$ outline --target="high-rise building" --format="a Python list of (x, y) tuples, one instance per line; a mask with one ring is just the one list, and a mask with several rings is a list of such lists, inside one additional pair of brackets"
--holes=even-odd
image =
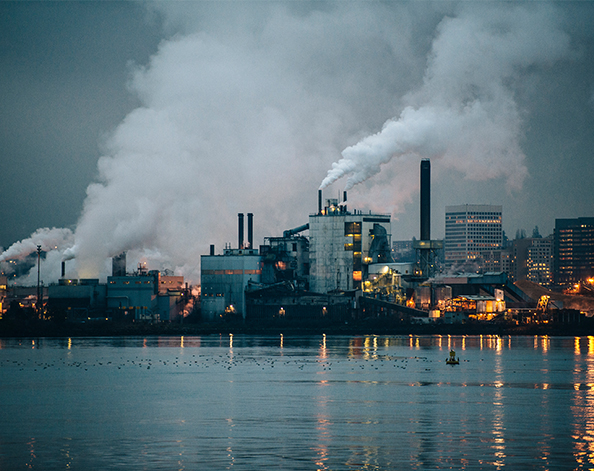
[(502, 205), (488, 205), (466, 204), (454, 206), (446, 206), (445, 221), (445, 260), (446, 268), (461, 266), (467, 262), (475, 262), (477, 270), (485, 272), (501, 270), (501, 254), (503, 242), (502, 231)]
[(554, 282), (559, 285), (572, 284), (594, 276), (594, 217), (584, 217), (586, 218), (566, 219), (556, 219), (555, 223), (554, 262)]
[(524, 280), (528, 280), (546, 286), (552, 284), (553, 262), (553, 241), (552, 236), (545, 238), (521, 238), (508, 242), (508, 246), (502, 251), (502, 260), (501, 271), (507, 273), (509, 280), (513, 282)]
[(547, 286), (552, 283), (553, 273), (553, 240), (551, 236), (546, 238), (531, 238), (531, 243), (527, 251), (527, 279), (535, 283)]

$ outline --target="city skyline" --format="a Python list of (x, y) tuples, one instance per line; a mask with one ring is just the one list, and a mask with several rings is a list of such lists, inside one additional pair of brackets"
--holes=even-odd
[[(61, 249), (54, 262), (76, 254), (80, 270), (97, 268), (96, 260), (127, 250), (192, 278), (209, 245), (235, 241), (235, 217), (238, 212), (253, 212), (256, 243), (304, 223), (316, 209), (317, 189), (324, 181), (324, 197), (333, 197), (354, 182), (349, 192), (349, 208), (392, 213), (392, 240), (419, 238), (418, 160), (432, 158), (432, 238), (443, 238), (445, 205), (486, 204), (503, 206), (503, 229), (511, 239), (516, 230), (538, 226), (543, 237), (551, 233), (557, 218), (591, 217), (591, 196), (594, 107), (594, 4), (582, 2), (520, 2), (513, 7), (497, 2), (312, 3), (276, 2), (255, 3), (1, 2), (0, 32), (2, 148), (2, 198), (0, 244), (4, 249), (43, 228), (59, 228), (48, 237)], [(387, 141), (386, 152), (361, 153), (361, 148), (383, 147)], [(325, 179), (334, 168), (333, 183)]]

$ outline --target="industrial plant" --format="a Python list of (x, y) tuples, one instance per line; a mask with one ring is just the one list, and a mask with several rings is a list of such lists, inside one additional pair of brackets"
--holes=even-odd
[[(321, 322), (342, 325), (366, 319), (385, 319), (398, 324), (425, 324), (430, 325), (485, 322), (514, 324), (551, 323), (579, 324), (594, 315), (594, 218), (556, 221), (556, 236), (520, 238), (506, 245), (502, 234), (502, 206), (470, 204), (445, 207), (445, 240), (431, 240), (430, 161), (426, 159), (420, 162), (420, 237), (411, 241), (391, 241), (391, 214), (379, 214), (349, 208), (346, 191), (338, 198), (324, 199), (323, 191), (318, 189), (318, 207), (301, 226), (283, 230), (281, 236), (267, 236), (258, 248), (254, 243), (254, 215), (247, 212), (247, 231), (245, 214), (237, 214), (237, 247), (228, 243), (217, 253), (216, 244), (211, 244), (209, 253), (201, 256), (201, 286), (192, 287), (180, 276), (147, 268), (146, 264), (140, 264), (131, 272), (127, 270), (126, 252), (112, 258), (112, 274), (104, 284), (97, 279), (75, 279), (66, 277), (66, 260), (62, 262), (62, 273), (58, 283), (34, 288), (9, 288), (6, 277), (0, 277), (0, 311), (4, 317), (18, 309), (30, 309), (38, 319), (59, 319), (70, 322), (181, 323), (190, 316), (194, 322), (215, 323), (231, 321), (263, 326), (279, 323), (308, 324)], [(549, 291), (555, 280), (563, 280), (565, 290)], [(42, 254), (37, 248), (37, 269)], [(34, 265), (36, 259), (30, 256), (29, 267)]]
[(335, 323), (365, 318), (386, 318), (404, 323), (433, 324), (489, 321), (526, 322), (578, 322), (586, 315), (594, 314), (594, 303), (587, 299), (579, 309), (564, 307), (560, 297), (534, 290), (532, 285), (521, 289), (502, 268), (504, 256), (501, 206), (483, 205), (452, 206), (446, 208), (446, 241), (432, 240), (430, 230), (430, 160), (424, 159), (420, 166), (420, 238), (412, 242), (413, 258), (406, 261), (396, 261), (393, 255), (391, 236), (391, 215), (349, 210), (346, 191), (341, 199), (323, 199), (322, 189), (318, 191), (318, 208), (304, 225), (283, 231), (282, 237), (267, 237), (258, 249), (253, 244), (253, 214), (248, 214), (247, 242), (244, 237), (244, 215), (239, 213), (237, 249), (226, 246), (219, 255), (211, 244), (210, 254), (201, 256), (201, 315), (207, 321), (236, 318), (251, 322), (268, 322), (274, 319), (298, 321), (326, 319)]

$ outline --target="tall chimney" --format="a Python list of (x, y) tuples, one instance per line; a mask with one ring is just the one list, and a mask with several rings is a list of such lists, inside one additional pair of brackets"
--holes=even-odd
[(347, 200), (347, 191), (344, 191), (343, 194), (343, 202), (346, 202)]
[(248, 213), (247, 216), (247, 228), (248, 248), (252, 249), (253, 247), (253, 213)]
[(210, 246), (210, 255), (213, 256), (215, 255), (215, 246), (216, 245), (212, 244)]
[(244, 236), (244, 214), (242, 213), (238, 213), (238, 248), (241, 249), (243, 248)]
[(63, 261), (61, 263), (61, 278), (65, 278), (65, 267), (66, 263), (67, 262)]
[(319, 189), (318, 192), (318, 214), (322, 214), (322, 189)]
[(420, 166), (420, 239), (424, 241), (430, 240), (430, 163), (430, 159), (422, 159)]

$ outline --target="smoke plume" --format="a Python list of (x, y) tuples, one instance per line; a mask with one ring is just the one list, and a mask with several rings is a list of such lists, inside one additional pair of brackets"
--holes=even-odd
[[(147, 259), (149, 269), (168, 269), (192, 282), (199, 281), (200, 257), (214, 243), (219, 254), (224, 243), (237, 244), (237, 213), (254, 212), (254, 239), (257, 245), (266, 236), (281, 235), (283, 230), (303, 224), (316, 209), (318, 181), (343, 148), (342, 159), (333, 164), (321, 187), (347, 176), (347, 188), (374, 177), (348, 194), (350, 207), (380, 205), (382, 211), (393, 210), (416, 189), (419, 156), (433, 158), (432, 169), (451, 168), (473, 180), (504, 178), (512, 188), (520, 186), (527, 173), (521, 146), (523, 113), (513, 95), (522, 78), (568, 53), (568, 37), (556, 26), (554, 5), (537, 3), (527, 5), (424, 2), (162, 2), (151, 5), (164, 19), (169, 34), (147, 64), (132, 66), (129, 89), (141, 102), (106, 139), (96, 181), (88, 186), (86, 200), (73, 237), (65, 230), (42, 268), (48, 277), (60, 277), (59, 261), (65, 257), (75, 257), (72, 267), (80, 278), (95, 278), (109, 273), (109, 258), (127, 250), (129, 265)], [(2, 260), (33, 249), (40, 242), (33, 237), (6, 250)], [(361, 139), (371, 129), (377, 129), (391, 115), (380, 132)], [(388, 168), (396, 155), (400, 166)], [(360, 142), (344, 149), (346, 143)]]
[(520, 188), (527, 172), (521, 147), (522, 131), (522, 114), (514, 99), (514, 87), (530, 67), (546, 65), (566, 55), (569, 47), (569, 37), (558, 29), (553, 11), (548, 4), (541, 8), (532, 5), (512, 8), (464, 8), (458, 17), (445, 17), (438, 26), (436, 38), (433, 42), (422, 87), (405, 98), (408, 103), (398, 117), (388, 120), (380, 131), (343, 150), (341, 159), (333, 164), (319, 188), (323, 188), (343, 177), (347, 177), (346, 186), (347, 190), (379, 173), (383, 165), (393, 158), (410, 155), (440, 160), (439, 165), (446, 168), (453, 168), (472, 180), (482, 180), (503, 177), (511, 188)]
[(14, 243), (5, 251), (0, 256), (0, 263), (9, 260), (22, 260), (31, 254), (37, 251), (38, 245), (44, 253), (55, 250), (62, 251), (71, 246), (73, 242), (73, 235), (72, 230), (60, 228), (41, 228), (32, 234), (30, 238)]

